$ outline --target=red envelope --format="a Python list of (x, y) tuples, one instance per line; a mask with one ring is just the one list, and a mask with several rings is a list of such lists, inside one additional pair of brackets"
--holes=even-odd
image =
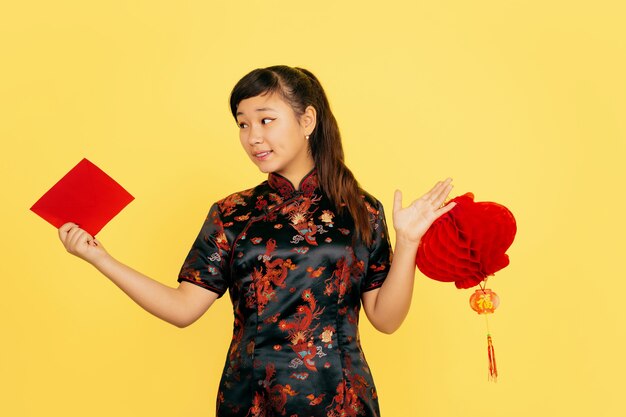
[(73, 222), (93, 236), (94, 236), (114, 217), (135, 198), (109, 176), (87, 159), (83, 159), (35, 203), (30, 209), (57, 228), (68, 222)]

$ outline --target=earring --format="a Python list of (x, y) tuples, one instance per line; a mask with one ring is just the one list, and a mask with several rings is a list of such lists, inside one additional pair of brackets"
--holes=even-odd
[(305, 136), (306, 140), (309, 140), (310, 135), (307, 135)]

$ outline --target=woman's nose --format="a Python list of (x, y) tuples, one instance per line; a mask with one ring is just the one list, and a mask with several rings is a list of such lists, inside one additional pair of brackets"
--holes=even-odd
[(257, 144), (262, 142), (262, 134), (260, 126), (252, 125), (251, 124), (248, 134), (248, 142), (252, 145)]

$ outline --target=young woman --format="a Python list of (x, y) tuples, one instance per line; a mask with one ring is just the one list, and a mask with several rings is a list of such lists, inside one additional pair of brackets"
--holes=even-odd
[(382, 204), (361, 188), (344, 162), (339, 130), (324, 91), (317, 78), (306, 69), (276, 66), (251, 71), (238, 82), (230, 96), (230, 108), (239, 128), (240, 141), (247, 155), (269, 178), (256, 187), (230, 195), (214, 203), (180, 271), (178, 288), (167, 287), (116, 261), (98, 242), (73, 223), (64, 224), (58, 233), (67, 250), (91, 263), (147, 311), (181, 328), (195, 322), (227, 289), (234, 306), (234, 330), (217, 397), (217, 416), (291, 416), (380, 416), (375, 386), (359, 341), (358, 324), (361, 303), (371, 324), (383, 333), (394, 333), (407, 315), (412, 295), (416, 253), (419, 241), (435, 219), (453, 208), (454, 204), (443, 205), (452, 187), (450, 178), (437, 183), (429, 192), (403, 209), (401, 192), (395, 191), (393, 214), (396, 239), (393, 260)]

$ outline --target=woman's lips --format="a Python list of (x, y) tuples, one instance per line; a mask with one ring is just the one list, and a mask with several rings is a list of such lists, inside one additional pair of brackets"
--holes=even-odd
[(271, 149), (270, 151), (266, 151), (260, 152), (254, 154), (255, 158), (260, 159), (258, 160), (263, 160), (267, 159), (272, 152)]

